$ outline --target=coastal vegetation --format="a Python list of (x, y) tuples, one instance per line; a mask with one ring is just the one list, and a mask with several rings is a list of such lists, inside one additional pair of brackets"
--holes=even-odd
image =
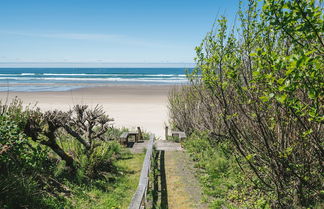
[(324, 82), (323, 0), (266, 0), (261, 3), (255, 0), (249, 0), (246, 5), (241, 3), (238, 14), (239, 24), (229, 28), (225, 17), (219, 18), (196, 51), (196, 69), (189, 75), (190, 85), (175, 88), (169, 94), (169, 107), (171, 123), (177, 129), (186, 132), (189, 136), (183, 145), (191, 154), (199, 170), (201, 182), (205, 189), (207, 200), (212, 208), (243, 208), (322, 208), (324, 196), (324, 162), (323, 97)]
[[(197, 175), (203, 188), (205, 201), (212, 208), (324, 208), (324, 132), (323, 97), (324, 82), (323, 0), (263, 0), (248, 0), (246, 4), (240, 3), (237, 22), (230, 26), (225, 17), (220, 17), (197, 49), (196, 67), (188, 76), (189, 84), (173, 88), (169, 95), (170, 122), (174, 130), (184, 131), (188, 137), (184, 140), (178, 137), (169, 137), (173, 141), (182, 143), (197, 169)], [(68, 111), (52, 110), (44, 111), (33, 105), (25, 106), (18, 98), (10, 102), (0, 101), (0, 208), (127, 208), (137, 186), (144, 155), (132, 153), (117, 142), (123, 131), (112, 126), (113, 119), (106, 114), (101, 106), (76, 105)], [(185, 154), (157, 149), (153, 153), (147, 200), (151, 200), (153, 208), (168, 208), (168, 201), (175, 205), (186, 190), (179, 188), (187, 183), (179, 180), (179, 172), (192, 174), (191, 169), (183, 170), (186, 161), (177, 159)], [(156, 110), (150, 102), (141, 110), (138, 105), (128, 104), (121, 112), (133, 106), (133, 112), (140, 112), (141, 121), (147, 116), (147, 124), (153, 123), (154, 112), (163, 112), (158, 104)], [(127, 101), (147, 102), (136, 94), (139, 89), (129, 86), (134, 90), (115, 105), (120, 106)], [(115, 92), (117, 88), (107, 88), (98, 93), (97, 99), (111, 93), (118, 94), (127, 90)], [(46, 80), (50, 73), (32, 74)], [(176, 171), (172, 182), (169, 178), (169, 170)], [(156, 94), (159, 90), (147, 94), (157, 99)], [(58, 103), (71, 96), (72, 90)], [(183, 175), (190, 181), (192, 175)], [(189, 203), (184, 201), (183, 207), (188, 207)], [(98, 90), (91, 88), (90, 95)], [(46, 92), (46, 98), (54, 95)], [(198, 201), (199, 197), (190, 201)], [(157, 115), (156, 120), (162, 119)]]
[(31, 106), (24, 107), (19, 99), (15, 99), (9, 104), (0, 104), (0, 208), (126, 208), (137, 186), (137, 180), (139, 176), (142, 162), (144, 158), (143, 154), (133, 154), (121, 146), (116, 140), (123, 130), (113, 128), (110, 123), (112, 121), (99, 105), (91, 109), (85, 105), (76, 105), (72, 110), (64, 112), (56, 110), (43, 112), (39, 108)]

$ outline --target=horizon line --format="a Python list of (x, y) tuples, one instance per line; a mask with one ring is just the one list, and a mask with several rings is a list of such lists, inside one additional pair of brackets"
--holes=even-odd
[(177, 62), (0, 62), (0, 68), (61, 68), (95, 68), (99, 67), (110, 68), (166, 68), (191, 68), (195, 67), (195, 63)]

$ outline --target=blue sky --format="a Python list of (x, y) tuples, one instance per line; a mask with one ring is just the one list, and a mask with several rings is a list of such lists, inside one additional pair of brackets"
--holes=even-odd
[(205, 34), (209, 31), (216, 16), (225, 15), (232, 21), (238, 8), (238, 0), (163, 0), (158, 1), (152, 0), (54, 0), (0, 0), (0, 63), (9, 62), (96, 62), (141, 63), (192, 63), (195, 55), (194, 48), (199, 45)]

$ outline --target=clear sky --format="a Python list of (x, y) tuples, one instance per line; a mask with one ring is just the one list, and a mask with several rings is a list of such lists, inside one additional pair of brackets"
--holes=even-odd
[(0, 63), (7, 62), (111, 62), (128, 63), (132, 62), (141, 63), (192, 63), (195, 55), (194, 48), (199, 45), (204, 36), (210, 29), (216, 17), (222, 15), (227, 16), (230, 20), (234, 19), (238, 6), (238, 0), (112, 0), (0, 0)]

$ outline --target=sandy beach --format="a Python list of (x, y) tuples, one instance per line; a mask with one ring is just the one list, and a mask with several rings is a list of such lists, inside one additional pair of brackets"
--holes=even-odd
[(165, 85), (109, 85), (111, 86), (92, 87), (82, 88), (70, 91), (54, 92), (0, 92), (0, 99), (3, 101), (11, 101), (12, 98), (17, 97), (23, 100), (24, 104), (35, 104), (43, 110), (51, 110), (56, 109), (63, 110), (67, 110), (77, 104), (86, 104), (93, 108), (97, 104), (102, 105), (107, 114), (115, 120), (113, 124), (116, 127), (126, 127), (134, 130), (138, 125), (144, 130), (154, 133), (158, 137), (164, 138), (164, 124), (168, 122), (167, 103), (167, 98), (169, 90), (173, 86)]

